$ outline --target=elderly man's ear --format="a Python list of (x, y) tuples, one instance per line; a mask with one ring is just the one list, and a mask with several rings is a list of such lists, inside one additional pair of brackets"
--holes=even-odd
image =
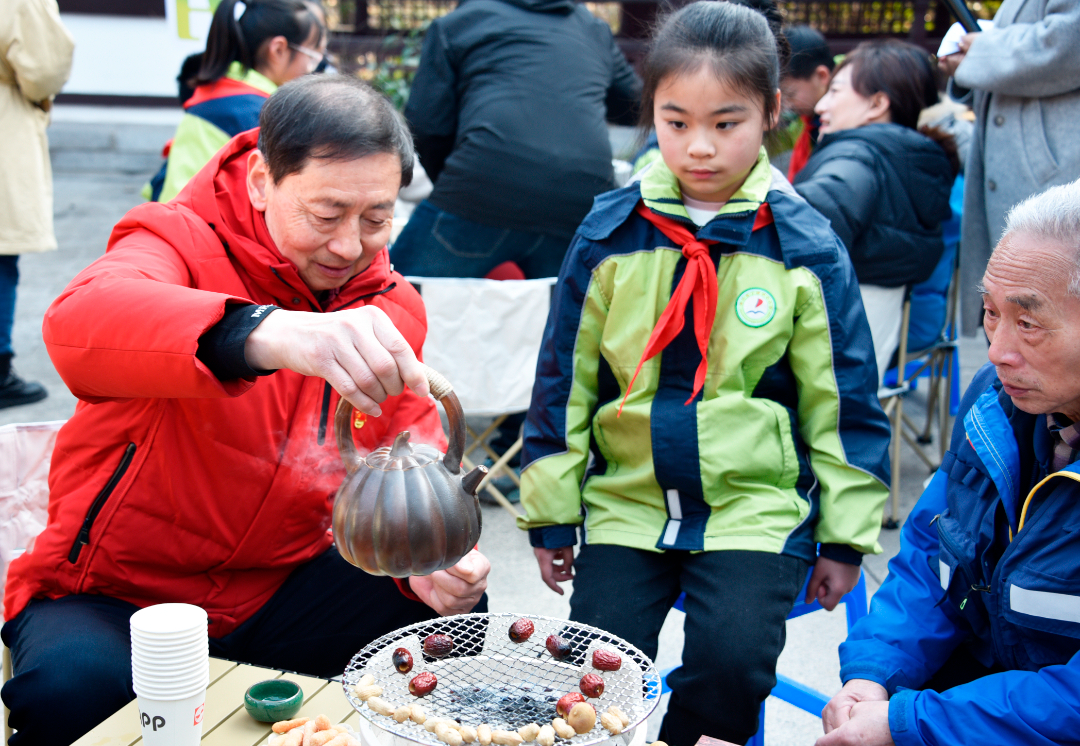
[(267, 165), (260, 151), (256, 149), (248, 155), (248, 172), (246, 181), (248, 194), (251, 204), (256, 210), (265, 212), (267, 204), (267, 186), (270, 181), (270, 176)]

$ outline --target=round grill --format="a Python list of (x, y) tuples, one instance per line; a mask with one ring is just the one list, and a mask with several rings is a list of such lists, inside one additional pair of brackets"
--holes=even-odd
[[(506, 612), (443, 617), (401, 628), (370, 643), (351, 660), (343, 675), (344, 692), (356, 710), (375, 726), (409, 741), (444, 746), (432, 732), (409, 720), (403, 723), (371, 711), (355, 694), (352, 687), (367, 673), (384, 689), (381, 698), (394, 706), (421, 704), (429, 717), (447, 717), (474, 728), (485, 722), (493, 729), (515, 730), (532, 722), (543, 726), (556, 717), (555, 704), (563, 694), (579, 691), (579, 681), (586, 672), (600, 674), (606, 683), (602, 697), (588, 700), (597, 710), (597, 723), (593, 730), (570, 739), (557, 738), (557, 745), (591, 746), (613, 738), (599, 723), (599, 716), (613, 704), (623, 710), (631, 719), (621, 738), (628, 743), (633, 729), (647, 718), (659, 701), (662, 685), (652, 662), (637, 648), (611, 634), (591, 626), (540, 616), (529, 616), (536, 629), (527, 642), (515, 643), (509, 639), (509, 627), (523, 616)], [(454, 639), (453, 652), (438, 660), (422, 653), (423, 639), (438, 632)], [(616, 652), (623, 658), (620, 671), (596, 671), (591, 664), (593, 650), (599, 647)], [(421, 671), (433, 672), (439, 683), (433, 692), (421, 698), (408, 692), (408, 682)], [(555, 660), (545, 648), (546, 638), (554, 633), (571, 644), (573, 653), (562, 661)], [(390, 662), (394, 649), (406, 647), (413, 655), (413, 670), (401, 675)]]

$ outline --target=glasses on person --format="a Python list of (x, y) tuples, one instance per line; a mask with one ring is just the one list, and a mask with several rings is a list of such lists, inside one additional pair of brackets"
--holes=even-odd
[(302, 45), (289, 43), (289, 48), (306, 56), (309, 58), (309, 71), (314, 71), (323, 60), (324, 54), (316, 50), (314, 50)]

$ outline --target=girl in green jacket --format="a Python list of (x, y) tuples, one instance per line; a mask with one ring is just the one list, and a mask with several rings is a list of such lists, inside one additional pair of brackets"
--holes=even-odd
[[(811, 208), (769, 164), (762, 142), (780, 110), (778, 43), (762, 15), (735, 3), (695, 2), (666, 19), (645, 64), (644, 121), (656, 129), (662, 160), (652, 163), (639, 182), (598, 197), (569, 249), (553, 299), (525, 430), (521, 528), (528, 529), (544, 581), (560, 594), (558, 582), (574, 579), (570, 618), (608, 630), (655, 657), (659, 629), (681, 591), (687, 595), (683, 666), (667, 678), (673, 692), (660, 736), (672, 746), (692, 746), (702, 734), (742, 744), (757, 731), (759, 706), (775, 684), (775, 665), (784, 642), (784, 622), (814, 565), (806, 595), (830, 609), (858, 582), (862, 554), (877, 552), (882, 507), (887, 496), (889, 425), (879, 405), (872, 341), (850, 260), (827, 220)], [(574, 556), (578, 526), (584, 527), (584, 547)]]

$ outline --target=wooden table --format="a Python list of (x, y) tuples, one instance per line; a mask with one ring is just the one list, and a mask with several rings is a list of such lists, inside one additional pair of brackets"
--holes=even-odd
[[(304, 703), (297, 717), (325, 714), (334, 724), (347, 722), (356, 728), (359, 715), (346, 698), (341, 683), (210, 658), (210, 679), (204, 712), (202, 744), (206, 746), (254, 746), (265, 743), (270, 731), (270, 725), (254, 721), (244, 709), (243, 696), (248, 687), (261, 680), (283, 678), (296, 682), (304, 691)], [(131, 746), (142, 742), (138, 704), (135, 699), (77, 741), (73, 746)]]

